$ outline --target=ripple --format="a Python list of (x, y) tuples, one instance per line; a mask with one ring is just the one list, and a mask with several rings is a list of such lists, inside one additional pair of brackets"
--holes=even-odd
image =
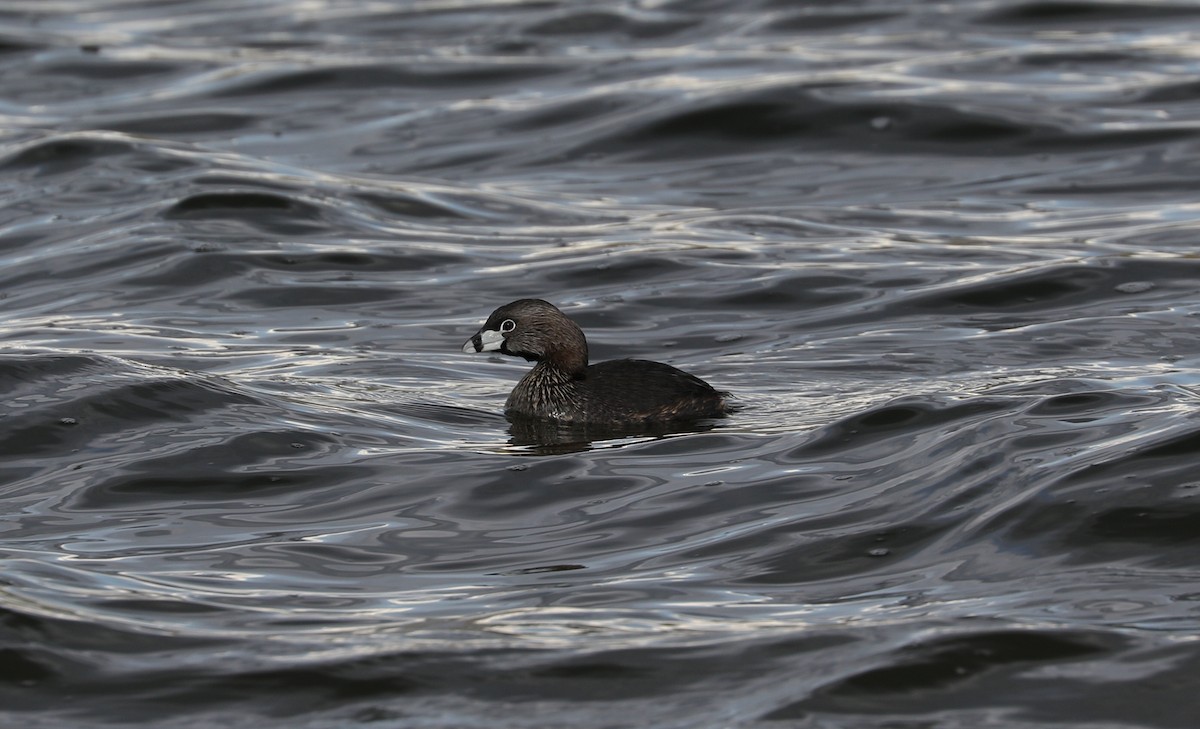
[[(2, 15), (0, 176), (9, 192), (0, 220), (0, 493), (7, 518), (0, 522), (0, 725), (344, 726), (362, 723), (528, 727), (551, 715), (572, 726), (849, 725), (1192, 726), (1196, 584), (1197, 299), (1193, 40), (1180, 28), (1197, 10), (1172, 3), (870, 4), (825, 3), (483, 4), (107, 3), (65, 1)], [(458, 349), (488, 310), (526, 295), (556, 301), (584, 326), (595, 358), (643, 357), (679, 365), (734, 393), (738, 410), (718, 422), (629, 433), (509, 422), (502, 398), (531, 365), (511, 358), (471, 359)]]

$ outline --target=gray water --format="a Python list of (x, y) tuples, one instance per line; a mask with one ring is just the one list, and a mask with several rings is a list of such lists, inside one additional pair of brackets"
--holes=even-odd
[[(0, 725), (30, 727), (680, 727), (1189, 727), (1200, 709), (1200, 501), (1198, 170), (1200, 6), (1193, 3), (1009, 2), (129, 2), (67, 1), (0, 6), (0, 504)], [(494, 307), (523, 296), (553, 300), (587, 331), (592, 358), (645, 357), (681, 367), (734, 394), (738, 411), (725, 420), (667, 434), (521, 432), (501, 411), (528, 362), (459, 351)]]

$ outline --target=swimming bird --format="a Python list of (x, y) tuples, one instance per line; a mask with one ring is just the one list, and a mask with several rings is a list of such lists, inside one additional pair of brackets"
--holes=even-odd
[(727, 393), (719, 392), (700, 378), (660, 362), (632, 359), (613, 360), (589, 365), (586, 339), (580, 327), (555, 306), (541, 299), (519, 299), (495, 309), (481, 329), (462, 346), (465, 353), (496, 351), (538, 363), (516, 385), (506, 401), (506, 412), (510, 415), (573, 423), (613, 426), (695, 420), (725, 416), (727, 409)]

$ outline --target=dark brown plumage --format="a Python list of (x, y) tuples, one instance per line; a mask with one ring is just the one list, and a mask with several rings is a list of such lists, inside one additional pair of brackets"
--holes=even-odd
[(497, 351), (538, 363), (519, 382), (508, 398), (506, 409), (510, 414), (565, 422), (611, 425), (641, 424), (720, 417), (726, 413), (725, 395), (698, 378), (671, 366), (653, 361), (624, 359), (589, 365), (586, 339), (581, 329), (556, 307), (540, 299), (519, 299), (495, 310), (481, 329), (462, 346), (465, 352)]

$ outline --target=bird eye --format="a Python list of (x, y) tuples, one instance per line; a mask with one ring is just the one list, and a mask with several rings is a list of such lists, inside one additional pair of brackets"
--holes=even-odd
[(509, 333), (515, 329), (515, 323), (512, 319), (507, 319), (501, 323), (499, 330), (502, 333)]

